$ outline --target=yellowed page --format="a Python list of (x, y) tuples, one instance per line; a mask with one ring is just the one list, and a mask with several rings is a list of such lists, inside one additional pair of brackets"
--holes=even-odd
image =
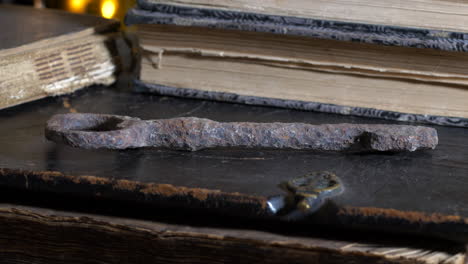
[(357, 74), (361, 75), (400, 78), (445, 83), (468, 85), (468, 53), (453, 52), (437, 50), (387, 46), (289, 36), (281, 36), (273, 34), (200, 28), (191, 27), (189, 31), (186, 27), (159, 25), (140, 25), (138, 31), (142, 48), (159, 52), (195, 53), (201, 56), (208, 57), (244, 58), (260, 63), (284, 67), (310, 69), (332, 72)]
[(144, 82), (152, 83), (175, 87), (197, 89), (206, 91), (227, 92), (244, 95), (325, 103), (357, 107), (363, 107), (408, 113), (447, 116), (468, 117), (468, 90), (457, 86), (440, 85), (421, 82), (410, 82), (393, 79), (363, 77), (349, 74), (334, 74), (308, 70), (285, 68), (253, 63), (249, 60), (205, 57), (170, 54), (163, 55), (158, 68), (153, 62), (158, 60), (158, 54), (154, 54), (143, 59), (141, 78)]

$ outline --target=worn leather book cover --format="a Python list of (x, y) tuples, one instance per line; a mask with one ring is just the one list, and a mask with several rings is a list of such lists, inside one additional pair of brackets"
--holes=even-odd
[(93, 84), (99, 84), (110, 85), (114, 80), (114, 73), (116, 69), (114, 61), (115, 54), (112, 50), (111, 46), (119, 25), (117, 21), (110, 20), (88, 15), (78, 15), (56, 10), (42, 9), (4, 5), (0, 5), (0, 23), (3, 29), (0, 39), (0, 108), (8, 107), (48, 96), (68, 93)]
[[(158, 37), (152, 42), (141, 37), (143, 53), (141, 78), (136, 81), (138, 91), (177, 96), (299, 109), (379, 118), (393, 120), (456, 126), (468, 126), (468, 113), (464, 103), (468, 97), (465, 81), (466, 75), (451, 66), (464, 67), (466, 46), (465, 33), (467, 29), (452, 22), (465, 19), (456, 14), (457, 6), (452, 3), (438, 4), (428, 0), (426, 9), (421, 9), (416, 5), (409, 8), (414, 13), (409, 13), (392, 1), (388, 2), (389, 15), (383, 18), (369, 17), (369, 12), (353, 13), (356, 18), (349, 17), (336, 6), (338, 15), (323, 11), (321, 16), (310, 11), (299, 13), (270, 6), (288, 6), (287, 2), (277, 3), (270, 1), (247, 4), (242, 1), (221, 1), (211, 4), (204, 1), (179, 1), (139, 0), (138, 7), (129, 11), (125, 23), (143, 28), (141, 35), (148, 39), (153, 38), (150, 34), (152, 29)], [(340, 45), (348, 45), (348, 53), (334, 52), (325, 62), (317, 60), (311, 62), (301, 54), (309, 52), (306, 45), (311, 38), (317, 41), (312, 44), (322, 43), (324, 54)], [(265, 51), (252, 52), (244, 46), (248, 38), (255, 39), (255, 47), (268, 46), (268, 42), (284, 43), (283, 48), (297, 47), (287, 56), (273, 56)], [(233, 37), (218, 45), (194, 44), (193, 32), (201, 32), (197, 38), (211, 41), (214, 35), (242, 34), (237, 49), (227, 44), (237, 43)], [(177, 34), (160, 37), (165, 33), (186, 30), (186, 41), (168, 41)], [(350, 59), (354, 51), (376, 51), (367, 53), (357, 65)], [(442, 15), (439, 25), (428, 18), (438, 15), (437, 9), (448, 11)], [(294, 2), (314, 7), (317, 2), (298, 0)], [(362, 9), (376, 9), (367, 0)], [(384, 14), (386, 9), (382, 7), (374, 11)], [(337, 1), (320, 4), (328, 7)], [(455, 59), (453, 63), (443, 64), (451, 58)], [(397, 60), (398, 66), (387, 66)], [(466, 5), (460, 5), (457, 9), (464, 9)], [(292, 55), (296, 61), (290, 64)], [(342, 61), (334, 61), (341, 56)], [(442, 101), (440, 94), (445, 94)]]
[[(34, 263), (38, 264), (69, 263), (81, 263), (91, 261), (105, 263), (159, 263), (163, 264), (182, 263), (314, 263), (332, 264), (351, 263), (432, 264), (440, 263), (449, 264), (464, 264), (465, 255), (462, 247), (447, 242), (431, 243), (424, 241), (408, 241), (404, 239), (384, 239), (369, 241), (364, 235), (356, 236), (336, 236), (337, 232), (321, 237), (317, 231), (314, 236), (297, 233), (297, 228), (272, 226), (258, 230), (253, 230), (248, 222), (237, 219), (237, 224), (226, 223), (222, 226), (217, 225), (207, 217), (197, 219), (185, 217), (164, 217), (153, 215), (143, 219), (137, 217), (131, 218), (123, 214), (119, 216), (100, 213), (78, 212), (70, 204), (79, 204), (68, 198), (67, 210), (60, 210), (41, 207), (24, 206), (16, 204), (0, 204), (0, 223), (3, 228), (0, 239), (2, 261), (6, 263)], [(112, 209), (119, 207), (120, 212), (123, 207), (116, 205)], [(94, 208), (105, 205), (94, 204)], [(106, 208), (113, 207), (106, 204)]]
[[(46, 123), (54, 114), (70, 112), (128, 115), (146, 120), (193, 116), (227, 122), (296, 122), (312, 124), (341, 123), (392, 123), (396, 122), (359, 117), (217, 102), (159, 96), (147, 96), (120, 89), (90, 89), (85, 93), (80, 92), (72, 97), (54, 98), (0, 111), (0, 119), (3, 128), (0, 132), (0, 186), (11, 194), (6, 196), (20, 198), (26, 193), (33, 196), (24, 201), (33, 201), (47, 193), (54, 193), (64, 198), (45, 199), (51, 201), (62, 201), (65, 210), (73, 196), (89, 205), (89, 209), (95, 208), (95, 203), (87, 199), (107, 201), (114, 206), (113, 213), (124, 213), (124, 204), (131, 208), (141, 205), (147, 207), (140, 214), (144, 216), (165, 216), (173, 207), (184, 219), (190, 210), (196, 215), (205, 216), (222, 226), (230, 217), (260, 220), (260, 226), (269, 221), (278, 221), (279, 227), (296, 226), (304, 233), (328, 227), (334, 230), (367, 230), (374, 234), (416, 234), (422, 236), (452, 240), (462, 244), (468, 242), (467, 175), (468, 150), (467, 145), (468, 130), (464, 128), (435, 126), (439, 136), (439, 145), (433, 150), (397, 153), (353, 153), (286, 150), (266, 150), (216, 149), (191, 152), (148, 148), (123, 150), (88, 150), (48, 141), (44, 132)], [(272, 214), (268, 204), (272, 197), (288, 194), (280, 186), (285, 182), (318, 171), (330, 171), (342, 180), (343, 192), (328, 199), (317, 212), (294, 220), (283, 219), (281, 215)]]

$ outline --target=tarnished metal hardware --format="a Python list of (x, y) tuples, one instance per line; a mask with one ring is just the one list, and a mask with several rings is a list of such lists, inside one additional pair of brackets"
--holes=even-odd
[(333, 173), (325, 171), (315, 172), (306, 175), (280, 184), (279, 187), (288, 193), (288, 194), (271, 197), (267, 203), (269, 211), (275, 215), (279, 215), (288, 220), (292, 220), (299, 219), (315, 212), (320, 208), (326, 199), (340, 194), (345, 190), (339, 178)]
[(393, 125), (351, 124), (333, 124), (315, 125), (300, 123), (281, 123), (219, 122), (203, 118), (189, 117), (143, 121), (139, 119), (125, 116), (93, 114), (81, 114), (73, 113), (53, 116), (47, 123), (46, 132), (46, 138), (58, 142), (64, 142), (72, 146), (90, 149), (104, 148), (113, 149), (121, 149), (147, 147), (151, 147), (193, 151), (212, 148), (248, 148), (271, 149), (295, 149), (329, 151), (414, 151), (420, 149), (434, 149), (438, 142), (437, 131), (432, 128), (420, 126)]

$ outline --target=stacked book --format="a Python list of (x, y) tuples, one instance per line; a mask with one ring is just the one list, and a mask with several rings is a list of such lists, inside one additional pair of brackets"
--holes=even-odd
[(298, 0), (284, 1), (262, 0), (138, 0), (138, 6), (127, 13), (126, 24), (136, 26), (142, 52), (140, 79), (136, 81), (139, 91), (169, 95), (326, 112), (446, 125), (468, 126), (468, 33), (468, 4), (457, 1), (415, 0), (408, 1), (390, 0)]
[(0, 5), (0, 23), (4, 29), (1, 34), (0, 40), (0, 109), (13, 106), (45, 97), (70, 93), (84, 87), (96, 84), (109, 85), (114, 82), (118, 64), (118, 55), (114, 47), (117, 40), (121, 38), (119, 31), (120, 24), (114, 20), (109, 20), (94, 16), (73, 14), (56, 10), (14, 6)]

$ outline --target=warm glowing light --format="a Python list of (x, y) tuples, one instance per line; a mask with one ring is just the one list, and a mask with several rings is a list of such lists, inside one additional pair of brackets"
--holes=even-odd
[(90, 0), (70, 0), (68, 3), (68, 7), (69, 11), (79, 13), (83, 13), (85, 10), (86, 6), (89, 1)]
[(105, 0), (102, 2), (101, 9), (101, 15), (105, 18), (111, 18), (115, 15), (117, 8), (117, 2), (114, 0)]

